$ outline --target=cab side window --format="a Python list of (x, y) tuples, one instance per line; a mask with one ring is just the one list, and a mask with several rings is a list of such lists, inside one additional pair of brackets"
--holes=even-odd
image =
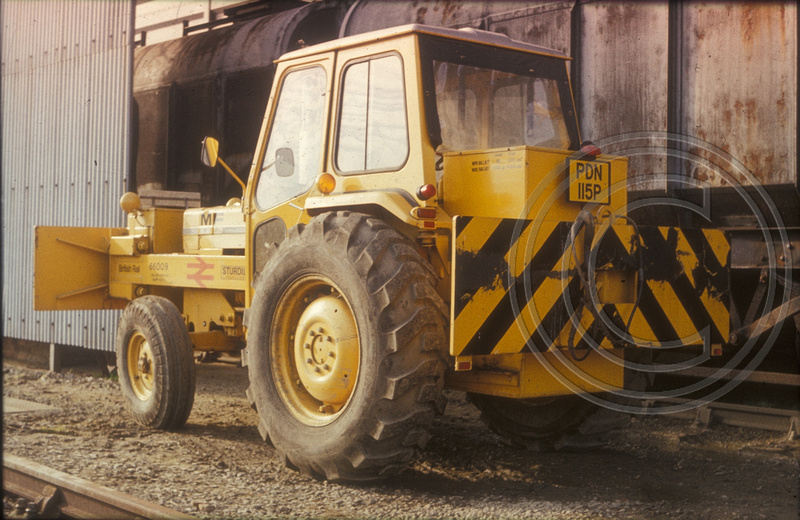
[(310, 188), (320, 169), (323, 140), (326, 84), (326, 74), (324, 68), (316, 66), (291, 72), (285, 76), (280, 91), (266, 150), (263, 161), (256, 191), (256, 203), (260, 210), (267, 209), (303, 193)]
[(409, 154), (409, 145), (402, 61), (398, 55), (389, 55), (355, 63), (346, 67), (343, 76), (340, 106), (340, 115), (335, 152), (336, 169), (342, 174), (396, 170), (403, 166)]

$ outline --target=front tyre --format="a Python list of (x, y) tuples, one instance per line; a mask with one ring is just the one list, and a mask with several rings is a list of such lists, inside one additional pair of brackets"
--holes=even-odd
[(248, 314), (248, 342), (244, 357), (249, 373), (250, 385), (247, 394), (259, 415), (259, 429), (265, 440), (270, 440), (286, 465), (316, 478), (345, 482), (377, 479), (405, 468), (416, 448), (424, 447), (433, 417), (445, 408), (442, 394), (446, 329), (444, 306), (434, 289), (435, 277), (413, 243), (380, 220), (365, 215), (345, 212), (322, 215), (292, 229), (286, 239), (272, 250), (256, 286), (253, 302)]
[(123, 312), (118, 325), (116, 340), (117, 364), (120, 384), (126, 408), (136, 422), (144, 426), (159, 429), (177, 429), (186, 422), (193, 406), (196, 379), (192, 345), (181, 314), (172, 302), (164, 298), (153, 296), (146, 296), (131, 301)]

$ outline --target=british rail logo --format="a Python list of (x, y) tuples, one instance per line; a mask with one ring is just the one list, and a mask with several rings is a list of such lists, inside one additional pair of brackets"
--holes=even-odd
[[(188, 269), (196, 269), (195, 273), (187, 274), (187, 279), (193, 280), (201, 287), (206, 288), (204, 281), (214, 281), (214, 276), (213, 274), (214, 264), (205, 262), (203, 258), (199, 257), (195, 257), (198, 262), (186, 264)], [(210, 269), (212, 272), (207, 274), (206, 275), (205, 271)]]

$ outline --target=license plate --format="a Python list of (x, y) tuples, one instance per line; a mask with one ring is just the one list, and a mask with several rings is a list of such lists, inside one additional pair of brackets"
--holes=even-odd
[(569, 175), (568, 201), (573, 202), (592, 203), (610, 205), (610, 194), (611, 178), (610, 171), (611, 163), (603, 161), (568, 160), (567, 164)]

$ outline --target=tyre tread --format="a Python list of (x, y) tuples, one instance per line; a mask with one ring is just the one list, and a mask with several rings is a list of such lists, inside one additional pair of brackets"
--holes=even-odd
[[(177, 429), (187, 421), (193, 406), (196, 379), (192, 345), (180, 312), (170, 300), (156, 296), (144, 296), (129, 303), (119, 321), (116, 340), (117, 364), (126, 409), (136, 422), (147, 427), (166, 430)], [(130, 337), (137, 329), (149, 340), (157, 366), (164, 367), (156, 375), (153, 401), (147, 404), (143, 410), (137, 410), (134, 404), (140, 405), (128, 382), (122, 379), (127, 376), (127, 344)]]
[[(379, 329), (386, 351), (375, 375), (385, 391), (378, 395), (364, 418), (371, 426), (364, 428), (368, 433), (342, 443), (341, 449), (322, 460), (311, 460), (296, 451), (289, 452), (276, 445), (278, 455), (288, 467), (295, 467), (305, 474), (334, 481), (360, 481), (381, 478), (405, 468), (417, 448), (423, 448), (429, 437), (427, 431), (434, 416), (443, 412), (444, 398), (442, 394), (446, 343), (446, 307), (434, 289), (436, 278), (432, 268), (419, 256), (413, 244), (383, 221), (367, 215), (348, 212), (337, 212), (316, 217), (305, 226), (299, 225), (291, 229), (285, 241), (268, 249), (268, 257), (280, 261), (281, 249), (292, 243), (310, 244), (323, 242), (330, 247), (344, 248), (343, 254), (356, 270), (364, 274), (366, 288), (379, 308), (377, 312)], [(253, 368), (255, 359), (249, 359), (247, 364), (250, 371), (251, 389), (247, 396), (263, 418), (269, 415), (252, 382), (258, 375)], [(263, 436), (269, 436), (268, 420), (262, 420), (258, 424)], [(245, 356), (256, 356), (255, 347), (248, 344)]]

